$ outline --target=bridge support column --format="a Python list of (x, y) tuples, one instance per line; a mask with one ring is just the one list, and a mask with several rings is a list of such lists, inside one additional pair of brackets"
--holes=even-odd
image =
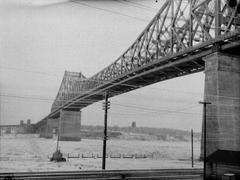
[[(204, 100), (213, 104), (207, 105), (207, 117), (206, 128), (207, 126), (206, 144), (207, 150), (206, 155), (208, 156), (214, 152), (219, 149), (221, 150), (240, 151), (240, 57), (234, 56), (229, 54), (225, 54), (218, 52), (216, 52), (204, 58), (205, 62), (205, 89)], [(201, 157), (203, 157), (203, 141), (202, 139)]]
[(49, 128), (47, 124), (41, 127), (39, 132), (40, 136), (40, 137), (47, 138), (52, 138), (52, 134), (49, 132)]
[(52, 138), (53, 137), (54, 129), (58, 129), (59, 123), (59, 119), (47, 119), (46, 124), (42, 127), (40, 129), (40, 137), (48, 138)]
[(60, 133), (59, 140), (62, 141), (80, 141), (81, 139), (80, 133), (81, 121), (81, 111), (71, 111), (61, 110), (60, 115)]
[(38, 137), (44, 137), (45, 130), (45, 126), (44, 128), (43, 126), (39, 128), (38, 131), (40, 136)]

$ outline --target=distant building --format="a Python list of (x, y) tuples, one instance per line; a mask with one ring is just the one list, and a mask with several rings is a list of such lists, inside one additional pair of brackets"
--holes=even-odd
[(34, 124), (31, 124), (31, 120), (29, 119), (28, 118), (27, 123), (23, 123), (25, 122), (22, 120), (21, 120), (19, 125), (0, 125), (0, 132), (1, 136), (3, 134), (22, 134), (35, 133), (35, 128)]
[(19, 125), (0, 125), (0, 132), (1, 136), (3, 134), (14, 134), (18, 131)]
[(136, 122), (134, 120), (131, 125), (132, 128), (136, 128)]

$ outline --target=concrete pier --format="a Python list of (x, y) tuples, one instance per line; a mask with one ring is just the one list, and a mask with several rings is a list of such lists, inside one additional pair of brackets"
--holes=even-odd
[(54, 119), (47, 119), (45, 123), (39, 129), (39, 131), (40, 137), (47, 138), (52, 138), (54, 133), (57, 135), (57, 134), (60, 128), (60, 133), (59, 140), (62, 141), (80, 141), (81, 139), (80, 135), (81, 119), (81, 111), (68, 111), (62, 110), (60, 114), (60, 118)]
[(81, 111), (71, 111), (61, 110), (60, 115), (60, 138), (59, 136), (60, 141), (80, 141), (81, 139), (80, 135), (81, 119)]
[(47, 138), (51, 138), (53, 137), (54, 129), (58, 129), (59, 123), (59, 119), (47, 119), (46, 123), (41, 127), (39, 131), (40, 135), (40, 137)]
[(41, 126), (38, 131), (39, 131), (39, 133), (40, 137), (45, 138), (50, 138), (53, 136), (48, 136), (47, 129), (47, 124), (46, 124), (42, 126)]
[(212, 153), (218, 149), (227, 150), (240, 151), (240, 57), (235, 56), (218, 52), (216, 52), (204, 58), (205, 62), (205, 95), (204, 100), (213, 103), (207, 106), (207, 156)]
[[(206, 129), (207, 127), (206, 144), (207, 150), (206, 155), (208, 156), (217, 150), (240, 151), (240, 57), (228, 54), (224, 54), (219, 52), (216, 52), (204, 58), (205, 62), (205, 89), (204, 100), (213, 104), (207, 105), (207, 112)], [(203, 140), (202, 142), (201, 158), (203, 156)]]

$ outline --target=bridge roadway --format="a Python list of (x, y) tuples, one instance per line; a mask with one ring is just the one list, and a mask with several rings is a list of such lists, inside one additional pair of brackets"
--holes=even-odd
[[(37, 123), (37, 127), (45, 123), (47, 119), (58, 118), (61, 110), (77, 111), (93, 103), (104, 99), (104, 95), (107, 91), (110, 97), (125, 93), (154, 83), (198, 72), (203, 71), (205, 64), (202, 58), (218, 51), (235, 55), (240, 55), (239, 49), (240, 45), (240, 16), (237, 8), (230, 7), (224, 0), (213, 0), (191, 1), (185, 4), (183, 0), (177, 1), (173, 0), (165, 2), (159, 11), (131, 46), (115, 61), (103, 70), (91, 77), (83, 81), (84, 86), (80, 91), (76, 89), (74, 93), (69, 91), (74, 87), (65, 90), (63, 99), (56, 98), (54, 102), (52, 110), (49, 115)], [(71, 87), (72, 82), (66, 82), (63, 87)]]
[(67, 102), (54, 111), (49, 114), (45, 119), (50, 118), (56, 118), (60, 116), (60, 110), (62, 109), (74, 111), (75, 110), (79, 110), (93, 103), (104, 99), (104, 94), (106, 91), (109, 92), (109, 96), (112, 97), (124, 93), (158, 82), (194, 73), (199, 72), (204, 70), (204, 62), (202, 58), (217, 51), (221, 51), (226, 53), (240, 55), (240, 51), (236, 50), (240, 48), (240, 31), (235, 31), (225, 35), (213, 40), (207, 41), (199, 45), (191, 47), (184, 51), (181, 51), (172, 55), (164, 57), (158, 60), (148, 64), (114, 79), (110, 81), (105, 82), (96, 87), (89, 90)]
[(142, 170), (116, 170), (94, 171), (77, 171), (55, 172), (33, 172), (11, 173), (0, 173), (0, 180), (1, 180), (8, 176), (13, 178), (15, 180), (42, 180), (46, 179), (51, 180), (60, 180), (65, 179), (69, 180), (78, 179), (101, 180), (116, 180), (127, 179), (132, 180), (130, 179), (147, 180), (151, 179), (166, 180), (170, 180), (175, 179), (173, 180), (179, 179), (198, 180), (202, 179), (202, 169), (144, 169)]

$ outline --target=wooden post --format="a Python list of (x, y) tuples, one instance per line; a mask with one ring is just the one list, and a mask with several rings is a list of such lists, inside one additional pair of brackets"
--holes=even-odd
[(212, 104), (209, 102), (200, 102), (198, 103), (203, 104), (203, 112), (204, 116), (203, 120), (204, 128), (203, 127), (204, 131), (204, 178), (202, 179), (206, 180), (206, 150), (207, 152), (206, 145), (206, 133), (207, 135), (206, 131), (207, 133), (206, 127), (207, 129), (206, 122), (206, 117), (207, 119), (206, 114), (206, 108), (207, 104)]
[(103, 107), (105, 111), (104, 118), (104, 130), (103, 145), (103, 149), (102, 164), (102, 169), (105, 170), (106, 166), (106, 149), (107, 133), (107, 115), (110, 104), (109, 104), (110, 102), (108, 100), (108, 93), (106, 92), (105, 96), (105, 100), (104, 107)]
[(193, 129), (191, 129), (191, 155), (192, 165), (192, 169), (194, 166), (194, 157), (193, 144)]

